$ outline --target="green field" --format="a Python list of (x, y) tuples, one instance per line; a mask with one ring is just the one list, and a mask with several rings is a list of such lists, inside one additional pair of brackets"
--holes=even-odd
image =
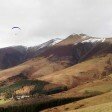
[(1, 101), (0, 99), (0, 105), (2, 105), (9, 102), (11, 100), (6, 100), (2, 99)]

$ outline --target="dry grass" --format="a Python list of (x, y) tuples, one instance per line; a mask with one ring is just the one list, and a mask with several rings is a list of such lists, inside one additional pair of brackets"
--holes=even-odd
[(110, 103), (106, 103), (98, 105), (92, 106), (82, 109), (69, 111), (67, 112), (112, 112), (112, 102)]
[(44, 110), (43, 112), (56, 112), (54, 111), (58, 112), (62, 112), (66, 111), (75, 110), (88, 107), (97, 105), (105, 103), (110, 103), (112, 100), (112, 92), (108, 92), (110, 93), (107, 93), (93, 97), (82, 100), (75, 102), (60, 106), (49, 109)]
[[(93, 82), (81, 85), (71, 89), (65, 92), (53, 95), (51, 96), (55, 98), (69, 97), (82, 96), (86, 94), (96, 93), (96, 95), (98, 91), (98, 93), (101, 92), (102, 94), (103, 95), (94, 96), (96, 97), (89, 98), (75, 102), (64, 105), (49, 109), (45, 110), (45, 112), (53, 112), (51, 111), (56, 112), (54, 111), (58, 112), (62, 112), (66, 110), (73, 110), (82, 108), (96, 105), (110, 102), (112, 101), (112, 78), (110, 78), (110, 74), (109, 76), (103, 79), (93, 81)], [(88, 93), (86, 92), (89, 91)], [(111, 92), (108, 92), (109, 91)], [(104, 93), (106, 94), (103, 94)]]
[(30, 66), (28, 65), (22, 65), (18, 66), (8, 69), (0, 71), (0, 81), (2, 81), (10, 77), (17, 75), (23, 71), (25, 71), (25, 70), (30, 68)]
[[(46, 58), (47, 59), (43, 58), (36, 58), (31, 60), (30, 60), (22, 64), (15, 67), (10, 68), (5, 70), (0, 71), (0, 81), (6, 80), (6, 79), (17, 75), (21, 73), (23, 73), (27, 74), (28, 77), (32, 79), (33, 77), (33, 79), (39, 77), (49, 74), (53, 73), (53, 72), (61, 70), (67, 67), (67, 64), (63, 64), (59, 63), (51, 62)], [(66, 61), (65, 63), (67, 63)]]
[[(106, 57), (92, 59), (78, 64), (63, 70), (56, 72), (52, 74), (47, 75), (43, 77), (38, 78), (41, 80), (42, 80), (55, 83), (60, 84), (64, 84), (68, 86), (75, 86), (80, 84), (81, 83), (93, 80), (94, 79), (99, 79), (103, 77), (103, 74), (102, 74), (105, 70), (105, 68), (110, 66), (110, 67), (112, 66), (107, 64), (109, 63), (107, 63), (109, 59), (112, 59), (112, 55), (107, 55), (109, 56), (104, 56)], [(108, 72), (108, 69), (107, 70)]]

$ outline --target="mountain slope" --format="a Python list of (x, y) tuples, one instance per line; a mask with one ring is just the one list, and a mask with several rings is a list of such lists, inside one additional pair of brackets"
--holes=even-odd
[(27, 50), (24, 46), (17, 46), (15, 47), (9, 47), (0, 49), (0, 69), (5, 69), (10, 67), (15, 66), (25, 61), (26, 60)]
[(37, 56), (43, 52), (51, 46), (52, 46), (61, 41), (61, 39), (56, 38), (58, 39), (53, 39), (49, 41), (38, 46), (31, 47), (19, 46), (15, 46), (3, 48), (0, 49), (0, 69), (4, 69), (12, 67), (22, 63), (26, 61), (27, 60), (28, 60)]
[[(103, 103), (110, 103), (111, 99), (112, 81), (112, 38), (103, 38), (91, 37), (84, 34), (74, 34), (61, 41), (56, 39), (57, 40), (51, 40), (41, 45), (28, 48), (20, 46), (11, 48), (11, 50), (6, 50), (10, 48), (8, 48), (2, 50), (1, 54), (4, 53), (1, 57), (1, 64), (4, 57), (3, 65), (9, 65), (3, 68), (7, 67), (9, 69), (1, 70), (0, 73), (0, 98), (3, 99), (4, 95), (11, 94), (12, 96), (10, 100), (7, 105), (19, 105), (23, 104), (29, 106), (22, 106), (18, 107), (18, 110), (21, 109), (30, 111), (30, 109), (36, 109), (37, 112), (40, 105), (41, 110), (42, 109), (60, 105), (59, 107), (52, 108), (47, 110), (48, 112), (51, 111), (61, 111), (59, 112), (79, 109), (83, 108)], [(9, 54), (5, 56), (5, 52)], [(24, 97), (28, 97), (25, 100)], [(18, 66), (14, 66), (14, 64)], [(42, 100), (42, 104), (40, 103)], [(16, 107), (13, 108), (17, 109)], [(31, 111), (35, 112), (34, 110)]]
[(55, 73), (44, 76), (39, 78), (41, 80), (42, 80), (54, 83), (63, 84), (64, 84), (71, 87), (71, 86), (74, 87), (85, 82), (92, 81), (92, 80), (101, 78), (105, 77), (105, 76), (110, 74), (112, 71), (112, 54), (109, 54), (103, 57), (99, 57), (88, 60), (73, 66), (60, 71)]
[(28, 59), (33, 58), (37, 56), (47, 50), (48, 48), (53, 46), (61, 41), (62, 41), (62, 39), (56, 38), (54, 39), (52, 39), (38, 46), (29, 47), (27, 51), (27, 55)]
[[(27, 52), (23, 52), (24, 53), (26, 57), (25, 56), (25, 60), (24, 59), (21, 61), (24, 61), (29, 57), (29, 54), (33, 54), (34, 57), (36, 53), (37, 54), (38, 54), (38, 50), (40, 53), (41, 50), (41, 55), (38, 57), (25, 62), (25, 63), (22, 64), (25, 65), (25, 69), (22, 65), (22, 68), (24, 68), (24, 70), (19, 69), (21, 68), (21, 65), (13, 68), (13, 69), (6, 70), (1, 72), (3, 74), (8, 77), (12, 76), (17, 75), (22, 72), (24, 71), (27, 72), (28, 70), (28, 75), (30, 74), (31, 77), (37, 77), (49, 74), (54, 72), (65, 68), (69, 66), (73, 63), (72, 60), (72, 56), (73, 46), (76, 41), (77, 43), (77, 39), (79, 39), (81, 42), (82, 37), (75, 35), (72, 37), (72, 41), (71, 42), (71, 37), (64, 40), (60, 42), (61, 44), (61, 45), (67, 42), (68, 41), (70, 41), (71, 47), (67, 46), (60, 46), (59, 43), (55, 44), (53, 43), (56, 41), (50, 41), (47, 43), (40, 45), (39, 47), (27, 48)], [(45, 46), (46, 51), (44, 51), (43, 53), (42, 46)], [(20, 70), (20, 72), (15, 74), (16, 68), (19, 70)], [(2, 57), (5, 57), (5, 53), (3, 56), (1, 54), (1, 58)], [(13, 52), (8, 56), (13, 55), (14, 55)], [(34, 49), (30, 51), (32, 52), (29, 52), (29, 49), (32, 49)], [(4, 60), (7, 62), (8, 58), (7, 56), (7, 59)], [(48, 46), (47, 50), (46, 48), (49, 44), (50, 48)], [(6, 48), (6, 51), (8, 51), (8, 48)], [(12, 61), (10, 60), (9, 60), (10, 64)], [(10, 71), (10, 75), (8, 72), (6, 71)], [(27, 68), (28, 64), (30, 67)], [(40, 51), (39, 50), (39, 48), (41, 47)], [(4, 48), (3, 51), (0, 53), (4, 52)], [(50, 45), (54, 44), (53, 45), (53, 46)], [(13, 50), (15, 48), (14, 46)], [(50, 55), (53, 54), (53, 56)], [(19, 61), (18, 58), (17, 61)], [(4, 65), (6, 64), (4, 63), (3, 63)], [(2, 59), (1, 62), (2, 64)], [(3, 76), (2, 74), (1, 77)], [(74, 38), (74, 42), (73, 40)], [(18, 50), (17, 48), (16, 50)], [(62, 53), (62, 57), (61, 55)], [(14, 57), (13, 61), (14, 59), (15, 59)], [(25, 49), (26, 51), (26, 48)], [(26, 54), (27, 53), (27, 56)]]
[(9, 47), (0, 49), (0, 68), (3, 69), (9, 68), (13, 66), (15, 66), (24, 62), (27, 60), (34, 58), (38, 56), (43, 57), (49, 57), (49, 60), (54, 61), (54, 60), (59, 61), (57, 60), (68, 61), (69, 59), (70, 63), (68, 64), (72, 65), (78, 63), (78, 61), (94, 47), (99, 43), (101, 42), (101, 43), (105, 41), (110, 42), (111, 39), (101, 39), (93, 37), (88, 36), (84, 34), (73, 34), (75, 35), (70, 35), (70, 36), (63, 40), (56, 38), (57, 39), (53, 39), (38, 46), (30, 47), (26, 48), (28, 47), (21, 46)]
[[(90, 37), (83, 34), (79, 34), (81, 35), (72, 35), (58, 43), (48, 48), (42, 53), (37, 57), (28, 61), (27, 61), (21, 65), (18, 66), (11, 69), (2, 71), (0, 74), (4, 74), (4, 76), (8, 77), (12, 76), (17, 75), (20, 73), (27, 74), (27, 77), (32, 78), (38, 78), (43, 76), (48, 77), (47, 75), (49, 75), (51, 77), (55, 77), (54, 73), (52, 76), (52, 73), (65, 69), (66, 72), (67, 72), (65, 68), (72, 66), (75, 64), (79, 63), (82, 61), (87, 60), (93, 58), (95, 58), (92, 63), (92, 61), (85, 62), (76, 66), (80, 66), (79, 69), (85, 68), (84, 70), (86, 70), (85, 65), (86, 66), (87, 64), (87, 67), (89, 62), (90, 66), (94, 68), (93, 70), (92, 70), (95, 75), (98, 71), (99, 73), (98, 69), (95, 73), (94, 69), (95, 64), (94, 61), (96, 60), (96, 61), (102, 59), (102, 62), (104, 66), (102, 72), (103, 72), (105, 65), (109, 70), (112, 68), (108, 68), (107, 63), (110, 63), (111, 65), (111, 55), (106, 55), (112, 52), (112, 44), (108, 42), (102, 42), (102, 39), (96, 42), (97, 41), (90, 42), (90, 39), (95, 39), (92, 37)], [(15, 73), (16, 69), (20, 70), (19, 71), (19, 73)], [(75, 73), (74, 68), (75, 70), (75, 67), (73, 67), (73, 70), (69, 69), (72, 71)], [(104, 59), (102, 58), (97, 58), (99, 55), (100, 57), (104, 56)], [(64, 73), (63, 72), (63, 76), (66, 74), (68, 73)], [(18, 69), (22, 67), (24, 69)], [(89, 39), (89, 43), (87, 42)], [(3, 75), (1, 75), (1, 79), (2, 77)], [(67, 77), (69, 76), (67, 75), (67, 76), (65, 75)], [(10, 70), (10, 75), (9, 73)], [(96, 38), (95, 40), (97, 40)], [(107, 38), (106, 40), (108, 40)], [(100, 62), (98, 63), (100, 64)], [(110, 64), (109, 66), (111, 66)], [(80, 67), (82, 66), (82, 68)], [(101, 67), (98, 68), (101, 68), (102, 66)], [(78, 67), (76, 67), (77, 69)], [(71, 75), (70, 77), (72, 77)], [(51, 46), (51, 43), (50, 44)], [(35, 50), (34, 51), (35, 53)], [(103, 61), (104, 60), (104, 63)]]

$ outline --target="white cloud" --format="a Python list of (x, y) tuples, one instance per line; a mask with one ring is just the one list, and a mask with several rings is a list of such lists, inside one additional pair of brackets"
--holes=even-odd
[[(22, 44), (25, 45), (32, 45), (39, 44), (50, 39), (57, 37), (62, 37), (66, 35), (68, 35), (72, 33), (84, 33), (95, 36), (112, 36), (112, 0), (0, 0), (0, 47), (4, 47), (5, 46)], [(20, 35), (16, 37), (13, 36), (11, 29), (13, 26), (17, 26), (21, 28), (22, 30)]]

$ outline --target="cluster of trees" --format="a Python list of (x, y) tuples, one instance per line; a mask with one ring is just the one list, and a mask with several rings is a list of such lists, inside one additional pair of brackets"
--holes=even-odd
[(4, 91), (6, 92), (0, 93), (0, 98), (6, 100), (12, 97), (12, 93), (8, 91)]
[[(0, 108), (0, 112), (38, 112), (47, 108), (49, 108), (65, 104), (75, 101), (82, 100), (82, 99), (94, 96), (101, 94), (102, 94), (101, 92), (97, 91), (92, 91), (86, 90), (83, 96), (76, 97), (64, 98), (56, 99), (52, 99), (47, 101), (39, 102), (36, 104), (26, 105), (16, 106), (4, 108)], [(4, 93), (6, 99), (10, 98), (12, 96), (11, 91), (8, 91)], [(59, 87), (56, 91), (52, 90), (54, 91), (50, 91), (50, 93), (55, 92), (58, 90), (59, 91), (58, 89), (60, 89)], [(65, 89), (67, 88), (62, 88)]]
[(43, 110), (47, 108), (50, 108), (61, 105), (66, 104), (71, 102), (76, 101), (89, 97), (92, 97), (90, 96), (85, 96), (81, 97), (74, 97), (68, 98), (54, 99), (47, 101), (41, 102), (36, 104), (28, 105), (16, 106), (5, 108), (0, 108), (0, 112), (41, 112), (39, 111)]
[(49, 95), (57, 93), (64, 91), (67, 91), (68, 90), (67, 86), (63, 86), (55, 88), (54, 88), (44, 92), (46, 93), (44, 94)]

